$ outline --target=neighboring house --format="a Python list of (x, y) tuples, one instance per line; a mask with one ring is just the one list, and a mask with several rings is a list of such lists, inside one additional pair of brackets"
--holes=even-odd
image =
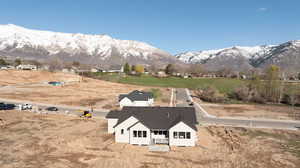
[(147, 92), (135, 90), (128, 94), (123, 94), (119, 95), (119, 103), (120, 107), (129, 106), (151, 106), (154, 102), (153, 94), (151, 92)]
[(197, 133), (195, 109), (192, 107), (125, 107), (120, 111), (112, 111), (107, 114), (106, 118), (108, 121), (108, 133), (115, 133), (115, 142), (122, 143), (126, 143), (140, 145), (163, 144), (167, 144), (171, 146), (195, 146), (197, 139)]
[(73, 74), (77, 73), (78, 69), (77, 67), (73, 66), (71, 67), (66, 67), (62, 69), (62, 72), (66, 73), (70, 73)]
[(37, 66), (35, 65), (25, 64), (21, 64), (17, 66), (16, 65), (16, 69), (21, 70), (37, 70)]
[(124, 67), (121, 65), (112, 65), (107, 71), (107, 72), (114, 73), (123, 73), (124, 71)]
[(167, 77), (168, 75), (163, 71), (158, 71), (155, 76), (160, 77)]
[(0, 69), (3, 70), (15, 69), (15, 67), (10, 65), (5, 65), (7, 66), (0, 66)]
[(97, 72), (101, 72), (101, 70), (97, 68), (91, 68), (90, 72), (96, 73)]

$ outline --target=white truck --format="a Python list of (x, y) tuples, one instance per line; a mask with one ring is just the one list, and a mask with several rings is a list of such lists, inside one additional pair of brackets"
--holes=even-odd
[(32, 105), (26, 103), (24, 104), (19, 104), (18, 107), (19, 110), (31, 110), (32, 109)]

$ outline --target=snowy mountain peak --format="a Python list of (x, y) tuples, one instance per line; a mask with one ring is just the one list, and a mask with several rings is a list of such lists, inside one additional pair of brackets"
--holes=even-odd
[(243, 46), (235, 46), (227, 48), (212, 50), (197, 51), (187, 52), (182, 53), (175, 55), (178, 59), (186, 63), (201, 63), (205, 62), (209, 59), (212, 59), (218, 56), (228, 56), (233, 57), (242, 55), (243, 56), (249, 59), (251, 59), (255, 57), (259, 57), (262, 53), (263, 54), (273, 47), (273, 45), (264, 45), (260, 46), (255, 46), (251, 47)]
[(65, 52), (70, 54), (79, 53), (83, 52), (89, 55), (102, 55), (102, 59), (106, 58), (113, 48), (117, 49), (120, 54), (124, 56), (134, 56), (147, 58), (157, 50), (159, 50), (154, 47), (142, 42), (133, 41), (129, 40), (122, 40), (114, 39), (107, 35), (88, 35), (77, 33), (78, 34), (65, 33), (53, 32), (49, 31), (33, 30), (11, 24), (6, 25), (0, 25), (0, 50), (3, 50), (15, 46), (15, 48), (22, 48), (27, 47), (38, 48), (40, 47), (46, 50), (51, 54), (55, 54), (59, 52)]

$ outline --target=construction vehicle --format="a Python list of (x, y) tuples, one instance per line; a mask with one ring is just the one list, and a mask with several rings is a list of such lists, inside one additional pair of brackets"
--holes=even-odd
[(92, 118), (92, 115), (90, 111), (83, 111), (83, 113), (80, 117), (88, 118)]

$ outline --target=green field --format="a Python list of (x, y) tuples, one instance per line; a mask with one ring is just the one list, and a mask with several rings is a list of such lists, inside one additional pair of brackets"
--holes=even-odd
[(220, 92), (225, 93), (229, 93), (233, 91), (233, 90), (243, 84), (246, 81), (236, 79), (222, 78), (201, 78), (193, 79), (191, 78), (185, 79), (177, 77), (159, 78), (147, 75), (141, 76), (130, 76), (122, 77), (117, 74), (108, 74), (99, 73), (95, 74), (96, 78), (114, 82), (129, 84), (148, 86), (170, 87), (179, 88), (191, 88), (189, 89), (203, 88), (209, 86), (211, 86), (217, 88)]

